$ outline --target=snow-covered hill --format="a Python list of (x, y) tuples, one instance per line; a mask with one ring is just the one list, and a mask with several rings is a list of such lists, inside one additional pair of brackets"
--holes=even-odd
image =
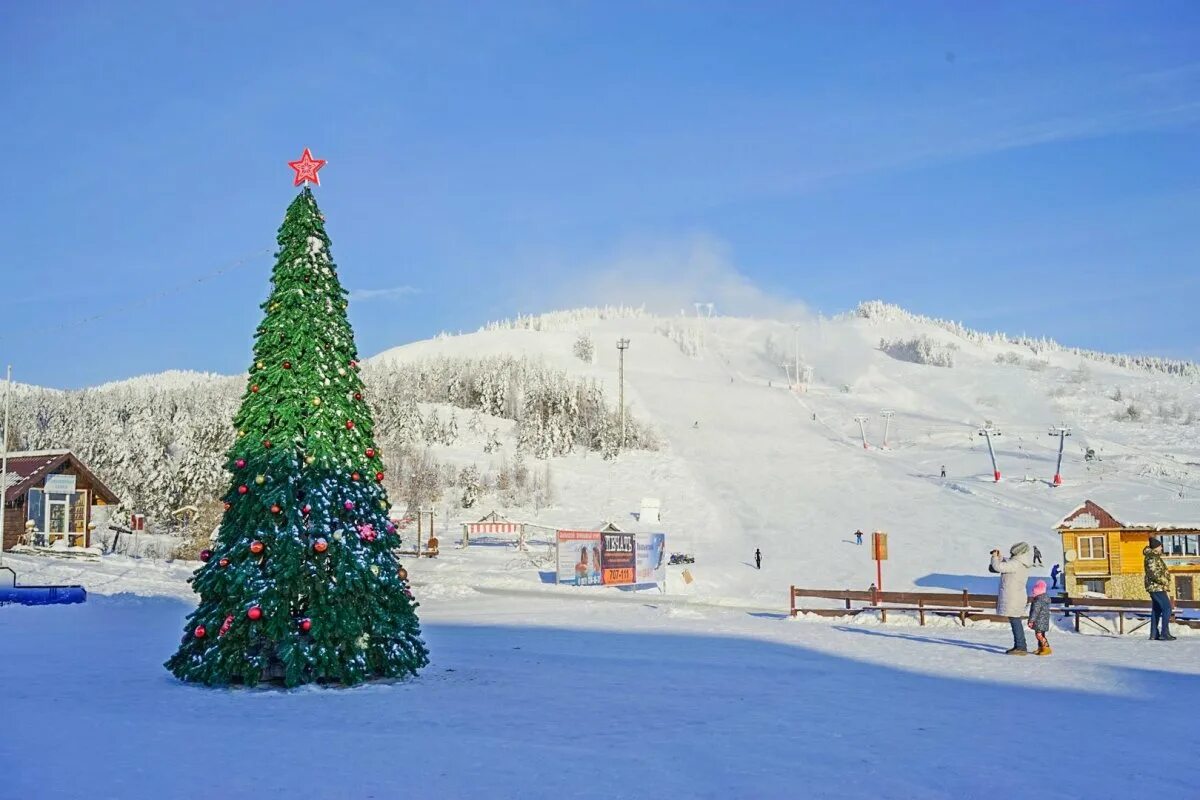
[[(977, 333), (876, 302), (843, 316), (790, 322), (735, 318), (660, 317), (628, 308), (569, 311), (489, 325), (474, 334), (444, 335), (385, 351), (367, 362), (385, 396), (380, 430), (405, 442), (405, 461), (388, 465), (399, 484), (392, 492), (436, 510), (443, 541), (457, 540), (457, 523), (494, 510), (549, 527), (593, 527), (605, 519), (634, 528), (642, 497), (660, 498), (669, 550), (694, 553), (693, 584), (684, 584), (673, 572), (670, 591), (720, 601), (776, 606), (787, 584), (864, 588), (875, 579), (867, 547), (852, 544), (855, 529), (890, 533), (884, 588), (980, 586), (988, 551), (1024, 539), (1042, 548), (1049, 566), (1061, 556), (1052, 525), (1086, 498), (1122, 516), (1200, 521), (1200, 383), (1194, 363), (1077, 352), (1049, 342)], [(193, 472), (218, 489), (225, 481), (195, 449), (219, 451), (242, 381), (186, 372), (123, 381), (55, 400), (89, 409), (88, 426), (121, 445), (135, 430), (140, 454), (164, 441), (173, 477), (134, 453), (113, 464), (146, 487), (171, 487)], [(617, 399), (617, 339), (627, 337), (625, 393), (632, 418), (648, 425), (663, 446), (602, 457), (611, 442), (538, 461), (530, 445), (529, 382), (566, 387), (599, 387), (610, 410)], [(428, 581), (546, 591), (537, 572), (548, 552), (540, 544), (526, 557), (501, 548), (471, 547), (422, 567)], [(414, 404), (385, 406), (410, 383), (432, 393), (447, 374), (481, 380), (487, 398)], [(1062, 423), (1071, 427), (1063, 465), (1064, 486), (1052, 487), (1057, 443), (1047, 428)], [(1003, 481), (995, 483), (980, 426), (989, 422), (1002, 433), (995, 441)], [(43, 422), (34, 406), (17, 419), (25, 434), (37, 434)], [(82, 437), (55, 417), (41, 435)], [(172, 417), (154, 418), (164, 392), (171, 393)], [(93, 444), (85, 459), (131, 450)], [(801, 391), (788, 386), (798, 360), (806, 381)], [(595, 356), (580, 359), (580, 338), (593, 342)], [(755, 547), (763, 551), (763, 570), (750, 567)], [(893, 411), (885, 449), (882, 413)], [(867, 449), (863, 449), (858, 416), (866, 416)], [(473, 374), (486, 369), (504, 370), (502, 377)], [(112, 402), (126, 410), (109, 420)]]
[[(977, 586), (990, 550), (1023, 539), (1041, 547), (1049, 566), (1062, 555), (1052, 525), (1085, 498), (1132, 516), (1200, 520), (1200, 389), (1193, 365), (1147, 359), (1141, 362), (1064, 349), (1052, 343), (978, 334), (879, 304), (866, 304), (853, 314), (792, 324), (737, 318), (658, 318), (633, 312), (560, 314), (404, 346), (379, 355), (376, 361), (395, 366), (435, 355), (521, 354), (603, 382), (616, 395), (618, 337), (631, 339), (626, 355), (626, 394), (633, 412), (648, 419), (667, 444), (661, 452), (625, 454), (613, 464), (569, 458), (555, 461), (558, 507), (540, 511), (540, 518), (562, 525), (590, 524), (605, 516), (631, 526), (643, 495), (662, 499), (670, 549), (694, 551), (696, 582), (685, 590), (722, 599), (777, 603), (781, 585), (796, 584), (864, 588), (875, 579), (867, 548), (852, 544), (854, 530), (889, 532), (891, 553), (883, 575), (886, 588)], [(924, 339), (951, 358), (952, 368), (902, 361), (881, 350), (880, 343)], [(1064, 486), (1052, 487), (1057, 444), (1048, 427), (1062, 423), (1071, 426), (1063, 466)], [(976, 432), (987, 421), (1000, 430), (996, 453), (1004, 480), (995, 484), (984, 440)], [(798, 342), (802, 370), (813, 374), (803, 392), (790, 390), (782, 363), (794, 364)], [(572, 344), (583, 331), (597, 344), (594, 364), (573, 357)], [(893, 411), (887, 448), (882, 447), (883, 410)], [(869, 448), (864, 450), (855, 416), (865, 414)], [(756, 546), (765, 554), (761, 573), (749, 567)], [(473, 556), (457, 568), (474, 570), (481, 558)]]

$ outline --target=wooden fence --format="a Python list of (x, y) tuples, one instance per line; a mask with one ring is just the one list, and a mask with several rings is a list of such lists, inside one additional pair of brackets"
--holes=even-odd
[[(925, 625), (927, 615), (956, 617), (963, 626), (967, 620), (1004, 621), (1008, 619), (996, 613), (997, 596), (993, 594), (973, 594), (964, 589), (960, 592), (896, 592), (808, 589), (791, 586), (789, 599), (790, 617), (803, 613), (829, 617), (852, 616), (866, 612), (879, 613), (882, 622), (886, 622), (888, 611), (915, 613), (921, 626)], [(1075, 630), (1079, 632), (1082, 621), (1106, 633), (1122, 634), (1136, 631), (1148, 623), (1150, 616), (1150, 601), (1097, 598), (1074, 598), (1062, 595), (1051, 596), (1052, 614), (1074, 617)], [(1172, 622), (1200, 629), (1200, 601), (1176, 601)], [(837, 601), (845, 607), (802, 607), (797, 605), (798, 597)], [(1126, 619), (1136, 623), (1126, 631)]]

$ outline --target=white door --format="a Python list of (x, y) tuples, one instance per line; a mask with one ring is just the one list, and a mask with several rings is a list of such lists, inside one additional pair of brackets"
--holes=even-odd
[(54, 494), (49, 497), (46, 510), (46, 528), (48, 544), (53, 547), (58, 541), (62, 541), (64, 546), (68, 543), (69, 523), (69, 495)]

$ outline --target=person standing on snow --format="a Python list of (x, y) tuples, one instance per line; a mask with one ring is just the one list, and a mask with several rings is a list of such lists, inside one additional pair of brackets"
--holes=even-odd
[(945, 479), (946, 475), (946, 469), (945, 465), (942, 465), (941, 468), (940, 477)]
[(1039, 566), (1043, 565), (1042, 556), (1040, 549), (1036, 546), (1033, 546), (1032, 550), (1033, 552), (1033, 566)]
[(761, 570), (761, 562), (762, 558), (760, 549), (756, 548), (754, 556), (755, 560), (756, 568), (757, 569)]
[(999, 549), (992, 550), (989, 570), (1000, 574), (1000, 584), (997, 599), (997, 615), (1008, 617), (1014, 640), (1014, 646), (1005, 653), (1009, 655), (1028, 655), (1024, 626), (1025, 611), (1028, 600), (1027, 591), (1028, 574), (1031, 567), (1031, 548), (1026, 542), (1019, 542), (1010, 547), (1010, 557), (1006, 559), (1002, 558)]
[(1172, 641), (1177, 639), (1169, 633), (1169, 621), (1172, 609), (1171, 599), (1169, 594), (1170, 584), (1170, 576), (1162, 556), (1162, 541), (1158, 536), (1152, 536), (1143, 551), (1145, 575), (1144, 586), (1152, 601), (1151, 624), (1150, 639)]
[(860, 530), (856, 530), (855, 535), (857, 545), (862, 545), (863, 541), (863, 532)]
[(1038, 648), (1035, 654), (1041, 656), (1050, 656), (1052, 652), (1046, 635), (1050, 624), (1050, 600), (1045, 581), (1040, 580), (1035, 583), (1032, 591), (1033, 599), (1030, 608), (1028, 627), (1034, 631), (1038, 644)]
[(1057, 589), (1059, 577), (1061, 573), (1060, 565), (1056, 563), (1052, 567), (1050, 571), (1050, 576), (1052, 580), (1052, 589)]

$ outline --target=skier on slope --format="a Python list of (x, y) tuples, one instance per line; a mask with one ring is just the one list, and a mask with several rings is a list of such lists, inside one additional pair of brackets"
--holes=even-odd
[(1033, 546), (1032, 550), (1033, 552), (1033, 566), (1043, 566), (1042, 554), (1040, 550), (1037, 546)]
[(756, 548), (754, 556), (755, 560), (756, 568), (757, 569), (761, 570), (761, 563), (762, 557), (760, 549)]
[(856, 530), (855, 535), (857, 545), (863, 545), (863, 532), (860, 530)]

